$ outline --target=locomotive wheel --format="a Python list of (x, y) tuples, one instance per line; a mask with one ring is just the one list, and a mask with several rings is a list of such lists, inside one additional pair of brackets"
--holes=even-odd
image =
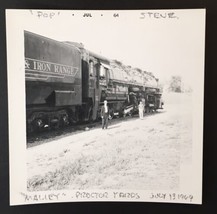
[(51, 128), (55, 130), (59, 128), (59, 123), (54, 123), (56, 124), (52, 124), (51, 127)]
[(89, 108), (88, 117), (88, 121), (91, 122), (92, 122), (92, 119), (93, 111), (92, 107)]
[(123, 117), (124, 115), (123, 111), (121, 109), (119, 112), (119, 117)]
[(110, 111), (110, 119), (113, 119), (114, 115), (114, 110), (112, 108)]
[(62, 116), (61, 121), (61, 126), (63, 126), (63, 127), (68, 125), (69, 123), (69, 119), (67, 114), (66, 114)]
[(59, 118), (55, 118), (57, 117), (53, 118), (52, 117), (50, 124), (51, 128), (55, 130), (59, 128), (60, 127), (60, 123)]
[(30, 133), (34, 132), (34, 129), (31, 123), (29, 126), (27, 123), (27, 134)]
[(42, 128), (43, 127), (43, 123), (42, 118), (41, 120), (40, 118), (36, 120), (36, 123), (39, 128)]
[(45, 124), (44, 123), (42, 118), (36, 118), (33, 123), (32, 130), (35, 131), (41, 131), (43, 128)]

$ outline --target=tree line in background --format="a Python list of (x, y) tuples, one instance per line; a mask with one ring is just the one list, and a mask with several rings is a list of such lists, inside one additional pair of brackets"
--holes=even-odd
[(188, 92), (188, 93), (192, 92), (192, 88), (189, 86), (184, 84), (184, 83), (181, 76), (177, 75), (174, 75), (173, 77), (172, 75), (168, 83), (167, 90), (169, 92), (174, 92), (179, 93)]

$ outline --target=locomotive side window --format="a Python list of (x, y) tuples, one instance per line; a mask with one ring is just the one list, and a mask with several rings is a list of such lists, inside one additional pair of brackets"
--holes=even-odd
[(128, 92), (128, 88), (126, 86), (122, 85), (118, 85), (117, 88), (118, 93), (119, 92), (126, 93)]
[(93, 61), (90, 61), (89, 64), (89, 74), (90, 76), (94, 76), (94, 65)]
[(103, 79), (105, 78), (105, 70), (104, 66), (100, 65), (100, 78)]
[(107, 82), (109, 82), (110, 78), (111, 78), (110, 75), (110, 70), (108, 69), (107, 68), (106, 75)]

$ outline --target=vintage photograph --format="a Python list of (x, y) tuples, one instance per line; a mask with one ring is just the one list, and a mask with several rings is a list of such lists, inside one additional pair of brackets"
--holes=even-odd
[[(85, 11), (7, 10), (7, 37), (9, 89), (10, 139), (11, 204), (45, 203), (71, 201), (113, 201), (145, 201), (191, 203), (201, 203), (202, 193), (202, 163), (204, 62), (205, 10), (191, 10), (114, 11)], [(16, 43), (17, 50), (10, 49)], [(19, 95), (20, 100), (19, 104), (15, 102)], [(19, 182), (15, 181), (15, 176), (19, 176)], [(18, 88), (13, 85), (19, 82)]]

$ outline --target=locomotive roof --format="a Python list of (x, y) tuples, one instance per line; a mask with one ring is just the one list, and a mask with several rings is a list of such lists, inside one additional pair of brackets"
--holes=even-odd
[(64, 43), (68, 44), (72, 46), (74, 46), (80, 49), (80, 51), (84, 50), (89, 53), (89, 55), (93, 57), (103, 61), (105, 63), (110, 64), (110, 61), (112, 61), (107, 58), (101, 55), (95, 53), (86, 49), (83, 44), (83, 43), (72, 42), (70, 41), (65, 41)]
[(46, 37), (39, 34), (34, 33), (29, 31), (24, 30), (24, 33), (27, 34), (33, 35), (42, 39), (44, 38), (44, 39), (52, 41), (58, 43), (63, 46), (73, 47), (80, 52), (81, 52), (79, 48), (77, 46), (68, 44), (57, 40)]
[(110, 64), (111, 59), (110, 61), (109, 59), (105, 57), (95, 53), (91, 51), (89, 51), (89, 54), (94, 57), (103, 61), (108, 64)]

